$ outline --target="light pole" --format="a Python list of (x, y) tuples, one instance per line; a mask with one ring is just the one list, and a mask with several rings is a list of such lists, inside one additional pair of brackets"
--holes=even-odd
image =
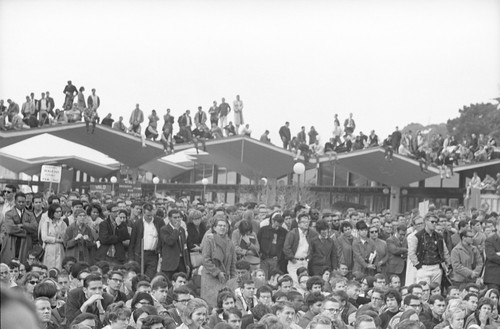
[(207, 178), (203, 178), (201, 182), (202, 182), (203, 186), (203, 194), (202, 201), (205, 201), (206, 187), (208, 183), (208, 179)]
[(113, 197), (115, 195), (114, 186), (117, 182), (117, 177), (113, 176), (110, 179), (111, 184), (112, 182), (112, 189), (111, 193)]
[(156, 199), (157, 186), (160, 181), (161, 180), (157, 177), (154, 177), (152, 181), (154, 185), (154, 191), (155, 197)]
[(293, 169), (294, 173), (297, 174), (298, 177), (297, 182), (298, 183), (297, 188), (297, 203), (300, 203), (300, 177), (305, 171), (305, 166), (303, 163), (299, 162), (298, 162), (294, 164)]

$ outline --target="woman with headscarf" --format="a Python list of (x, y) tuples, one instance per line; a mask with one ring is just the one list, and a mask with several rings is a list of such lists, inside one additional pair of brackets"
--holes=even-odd
[(201, 297), (213, 308), (216, 304), (216, 297), (219, 290), (223, 287), (229, 279), (236, 276), (236, 254), (234, 245), (228, 237), (227, 232), (229, 224), (225, 217), (221, 215), (216, 215), (213, 219), (212, 232), (208, 232), (203, 239), (201, 247), (203, 259), (203, 269), (201, 279)]

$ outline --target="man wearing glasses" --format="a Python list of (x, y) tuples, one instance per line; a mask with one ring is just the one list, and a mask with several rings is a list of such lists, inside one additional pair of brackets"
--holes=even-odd
[(173, 297), (174, 299), (173, 304), (176, 308), (168, 308), (166, 316), (171, 318), (176, 324), (178, 326), (182, 325), (183, 321), (182, 320), (181, 315), (187, 304), (191, 300), (191, 296), (190, 291), (187, 287), (182, 286), (177, 288), (173, 291)]
[(14, 198), (16, 191), (17, 193), (17, 189), (14, 185), (8, 184), (7, 184), (2, 192), (4, 202), (0, 212), (0, 245), (1, 245), (4, 239), (5, 235), (5, 231), (4, 222), (6, 213), (10, 210), (14, 208), (15, 204)]
[(456, 286), (460, 286), (464, 283), (471, 283), (476, 282), (476, 279), (480, 276), (483, 265), (483, 260), (477, 247), (473, 245), (473, 240), (474, 234), (471, 229), (466, 228), (460, 232), (461, 242), (451, 251), (451, 262), (453, 269), (452, 284)]
[(441, 265), (444, 264), (449, 265), (450, 261), (448, 252), (442, 236), (435, 231), (435, 227), (438, 219), (434, 214), (427, 214), (424, 219), (425, 228), (415, 234), (416, 243), (409, 244), (409, 257), (412, 263), (417, 269), (416, 277), (418, 282), (422, 281), (426, 281), (430, 283), (435, 282), (441, 285), (442, 273)]
[(171, 281), (174, 273), (180, 272), (187, 273), (189, 276), (191, 266), (190, 255), (187, 247), (186, 230), (181, 226), (182, 218), (182, 213), (178, 210), (170, 210), (168, 214), (169, 224), (164, 226), (160, 229), (161, 251), (162, 263), (161, 268), (162, 272), (166, 274)]
[(422, 304), (419, 297), (411, 294), (404, 297), (402, 311), (393, 316), (388, 325), (387, 328), (395, 328), (397, 324), (399, 324), (402, 315), (406, 310), (413, 309), (417, 312), (419, 316), (422, 310)]

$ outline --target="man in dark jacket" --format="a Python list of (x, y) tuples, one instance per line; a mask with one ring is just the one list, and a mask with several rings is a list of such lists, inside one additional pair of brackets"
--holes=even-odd
[(103, 284), (101, 275), (92, 274), (84, 278), (84, 286), (81, 288), (75, 288), (69, 292), (66, 305), (66, 313), (67, 323), (71, 323), (77, 316), (83, 313), (90, 313), (96, 315), (96, 320), (97, 328), (101, 328), (104, 320), (105, 311), (109, 305), (113, 303), (114, 297), (103, 291)]
[[(132, 227), (129, 249), (129, 258), (140, 263), (143, 261), (143, 271), (148, 277), (153, 278), (157, 271), (159, 256), (159, 251), (161, 250), (160, 229), (164, 224), (163, 220), (153, 217), (153, 206), (148, 203), (142, 206), (144, 215), (142, 219), (138, 218), (134, 223)], [(140, 252), (144, 250), (143, 256)]]
[(261, 267), (265, 272), (268, 279), (269, 277), (269, 273), (273, 273), (279, 269), (278, 264), (279, 260), (284, 257), (282, 252), (288, 231), (282, 227), (284, 220), (283, 216), (277, 212), (270, 216), (270, 224), (261, 228), (260, 229), (257, 235), (257, 239), (260, 245)]

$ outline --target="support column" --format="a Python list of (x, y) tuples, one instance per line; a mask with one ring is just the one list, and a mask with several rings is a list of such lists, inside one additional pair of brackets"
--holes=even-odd
[(400, 211), (400, 197), (401, 187), (391, 186), (390, 195), (390, 211), (392, 215), (397, 215)]

